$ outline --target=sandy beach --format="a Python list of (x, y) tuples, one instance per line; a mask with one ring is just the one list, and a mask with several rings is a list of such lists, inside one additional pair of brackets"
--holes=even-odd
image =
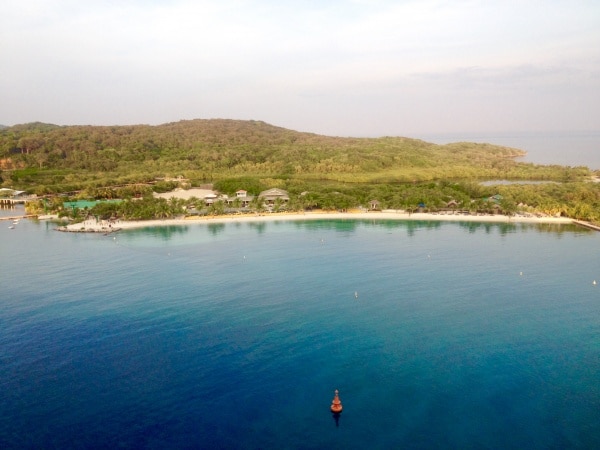
[(209, 223), (250, 222), (288, 221), (334, 219), (365, 220), (399, 220), (473, 222), (516, 223), (542, 223), (565, 224), (574, 223), (573, 219), (553, 217), (490, 215), (475, 215), (428, 213), (410, 213), (394, 210), (378, 212), (317, 212), (295, 213), (274, 213), (227, 215), (213, 216), (189, 216), (184, 218), (157, 220), (131, 221), (97, 221), (93, 218), (80, 223), (70, 224), (59, 228), (60, 231), (79, 232), (112, 232), (127, 229), (161, 226), (186, 225)]

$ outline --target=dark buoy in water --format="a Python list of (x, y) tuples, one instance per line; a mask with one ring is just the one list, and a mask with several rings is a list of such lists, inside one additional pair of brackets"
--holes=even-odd
[(339, 394), (338, 390), (335, 390), (335, 392), (330, 409), (334, 414), (338, 414), (342, 412), (342, 404), (339, 398)]

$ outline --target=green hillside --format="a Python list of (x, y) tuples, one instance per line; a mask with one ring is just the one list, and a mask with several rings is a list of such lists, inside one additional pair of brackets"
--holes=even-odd
[[(523, 151), (491, 144), (458, 143), (439, 145), (403, 137), (359, 138), (331, 137), (285, 129), (257, 121), (215, 120), (192, 120), (153, 126), (62, 126), (40, 123), (32, 123), (0, 129), (0, 187), (8, 187), (36, 194), (70, 193), (71, 200), (138, 199), (119, 203), (102, 203), (92, 208), (95, 214), (128, 218), (169, 217), (180, 214), (183, 208), (219, 215), (228, 207), (224, 202), (217, 202), (208, 211), (199, 199), (181, 202), (153, 199), (152, 192), (164, 192), (179, 186), (178, 182), (165, 180), (182, 176), (187, 187), (212, 183), (222, 194), (233, 195), (238, 188), (256, 196), (262, 190), (275, 187), (287, 190), (291, 197), (286, 209), (301, 210), (318, 208), (335, 210), (353, 208), (377, 200), (381, 208), (412, 209), (422, 207), (434, 211), (449, 207), (479, 212), (534, 213), (560, 215), (600, 222), (600, 183), (589, 183), (591, 171), (584, 167), (540, 166), (515, 161)], [(74, 211), (64, 211), (63, 197), (50, 195), (47, 200), (28, 203), (31, 211), (59, 210), (82, 217)], [(492, 179), (553, 181), (547, 184), (482, 186), (479, 181)], [(252, 209), (261, 209), (257, 202)]]
[(523, 154), (520, 150), (488, 144), (459, 143), (439, 145), (402, 137), (352, 138), (331, 137), (293, 131), (256, 121), (216, 120), (192, 120), (153, 126), (61, 126), (39, 123), (19, 125), (0, 130), (0, 167), (2, 171), (2, 185), (41, 192), (69, 191), (92, 186), (106, 186), (124, 183), (150, 181), (158, 177), (181, 175), (198, 183), (215, 181), (238, 176), (272, 178), (339, 181), (353, 183), (386, 183), (452, 179), (520, 178), (535, 179), (576, 178), (588, 174), (585, 169), (559, 170), (515, 162), (514, 158)]

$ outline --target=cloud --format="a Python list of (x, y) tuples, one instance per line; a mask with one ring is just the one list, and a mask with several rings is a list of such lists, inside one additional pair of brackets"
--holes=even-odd
[[(155, 123), (195, 117), (255, 118), (301, 129), (336, 133), (395, 134), (399, 117), (413, 129), (456, 129), (470, 125), (463, 119), (494, 108), (497, 127), (517, 125), (509, 118), (511, 105), (519, 105), (534, 117), (543, 96), (563, 105), (590, 98), (589, 92), (599, 91), (600, 62), (596, 54), (600, 44), (600, 3), (589, 1), (486, 2), (473, 0), (368, 1), (344, 0), (317, 2), (294, 1), (288, 2), (239, 0), (205, 1), (179, 0), (85, 2), (65, 0), (23, 0), (6, 5), (0, 18), (1, 40), (10, 44), (0, 47), (0, 57), (11, 63), (3, 69), (5, 112), (0, 112), (0, 123), (41, 120), (63, 123)], [(575, 115), (563, 124), (572, 127), (589, 119)], [(367, 125), (364, 112), (378, 119)], [(554, 123), (565, 118), (558, 111)], [(521, 127), (528, 127), (525, 113)]]

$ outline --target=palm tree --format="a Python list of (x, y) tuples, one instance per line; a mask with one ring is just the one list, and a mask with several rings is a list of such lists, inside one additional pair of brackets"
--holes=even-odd
[(274, 202), (273, 209), (275, 212), (279, 212), (284, 203), (280, 198), (276, 198)]

